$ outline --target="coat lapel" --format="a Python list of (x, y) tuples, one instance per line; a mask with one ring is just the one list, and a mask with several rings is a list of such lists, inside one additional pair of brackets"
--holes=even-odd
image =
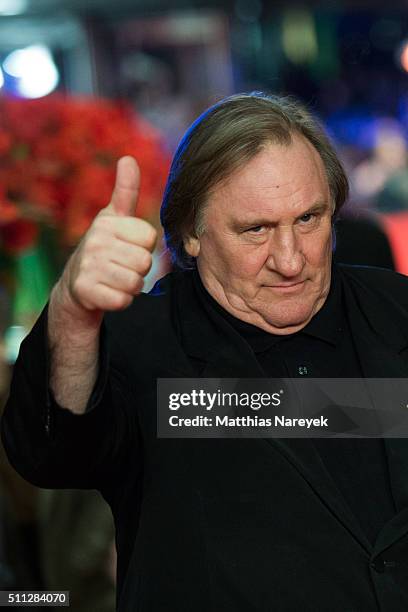
[[(343, 293), (346, 303), (346, 311), (349, 316), (349, 323), (364, 378), (381, 378), (398, 379), (398, 392), (402, 398), (408, 398), (408, 360), (403, 356), (407, 352), (408, 341), (407, 318), (396, 305), (393, 317), (389, 303), (383, 302), (368, 288), (361, 284), (357, 287), (351, 283), (343, 281)], [(376, 543), (376, 551), (380, 552), (408, 533), (408, 438), (384, 438), (389, 471), (391, 488), (397, 512), (395, 516), (382, 530)], [(381, 414), (387, 399), (387, 390), (390, 386), (384, 386), (385, 392), (372, 394), (371, 399), (375, 409)]]
[(370, 553), (372, 547), (368, 539), (354, 515), (349, 508), (344, 499), (322, 461), (310, 438), (292, 438), (290, 439), (269, 439), (265, 441), (271, 444), (279, 450), (292, 465), (303, 476), (320, 500), (345, 528), (356, 540), (364, 550)]

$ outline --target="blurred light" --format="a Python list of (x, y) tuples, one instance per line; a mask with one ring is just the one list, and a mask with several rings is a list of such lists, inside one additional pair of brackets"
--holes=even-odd
[(289, 9), (283, 14), (282, 25), (282, 42), (284, 51), (289, 60), (296, 64), (304, 64), (313, 62), (317, 58), (318, 52), (318, 47), (317, 38), (314, 20), (312, 14), (306, 9), (298, 8), (300, 9)]
[(53, 91), (59, 83), (59, 74), (50, 52), (47, 47), (39, 45), (34, 45), (23, 49), (17, 50), (9, 54), (3, 63), (3, 68), (6, 73), (17, 80), (16, 87), (17, 93), (23, 97), (30, 98), (37, 98), (45, 96)]
[(23, 13), (27, 10), (28, 6), (28, 0), (0, 0), (0, 15), (5, 16), (11, 16), (18, 15)]
[(5, 357), (6, 361), (10, 364), (14, 364), (17, 358), (21, 344), (28, 332), (26, 328), (22, 326), (11, 326), (6, 330), (4, 339), (5, 341)]
[(3, 87), (4, 83), (4, 78), (3, 73), (0, 67), (0, 90)]
[(399, 121), (391, 117), (384, 117), (379, 119), (375, 123), (375, 154), (384, 167), (385, 167), (391, 172), (395, 171), (406, 166), (406, 144), (403, 127)]
[(375, 144), (375, 121), (365, 113), (356, 113), (347, 109), (342, 111), (338, 111), (326, 120), (326, 126), (334, 139), (343, 145), (348, 146), (354, 146), (364, 151), (371, 151)]
[(402, 67), (407, 73), (408, 71), (408, 41), (405, 41), (402, 45), (399, 50), (399, 60)]

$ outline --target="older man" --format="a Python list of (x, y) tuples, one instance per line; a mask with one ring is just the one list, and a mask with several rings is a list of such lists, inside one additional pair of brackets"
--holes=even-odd
[(133, 216), (139, 181), (137, 166), (130, 158), (121, 159), (111, 203), (100, 213), (67, 265), (46, 309), (22, 347), (3, 424), (3, 439), (13, 465), (30, 481), (42, 487), (99, 488), (113, 510), (117, 532), (118, 566), (118, 609), (122, 612), (223, 612), (276, 611), (401, 612), (408, 609), (408, 450), (405, 440), (158, 439), (156, 421), (156, 380), (161, 377), (407, 377), (408, 367), (408, 280), (384, 270), (335, 267), (331, 262), (333, 219), (347, 197), (347, 179), (332, 146), (318, 124), (299, 104), (286, 99), (255, 94), (235, 96), (214, 105), (193, 124), (180, 144), (172, 166), (162, 208), (162, 221), (177, 270), (163, 279), (148, 296), (140, 293), (156, 237), (151, 225)]

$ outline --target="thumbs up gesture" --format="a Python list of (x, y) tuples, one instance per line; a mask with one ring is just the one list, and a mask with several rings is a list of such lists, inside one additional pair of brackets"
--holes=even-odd
[(131, 157), (123, 157), (118, 161), (116, 181), (110, 203), (97, 215), (88, 231), (68, 262), (58, 284), (59, 302), (75, 316), (101, 318), (104, 311), (112, 311), (126, 308), (131, 302), (134, 296), (139, 294), (143, 288), (144, 278), (149, 271), (152, 263), (152, 252), (155, 246), (157, 236), (156, 231), (151, 224), (134, 216), (140, 184), (140, 173), (136, 161)]

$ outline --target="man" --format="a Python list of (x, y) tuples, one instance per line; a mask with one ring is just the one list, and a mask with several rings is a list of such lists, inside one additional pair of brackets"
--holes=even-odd
[(211, 612), (276, 611), (400, 612), (408, 608), (408, 452), (405, 440), (158, 439), (156, 427), (156, 380), (161, 377), (406, 377), (408, 369), (408, 283), (404, 277), (382, 270), (336, 268), (331, 265), (333, 219), (347, 198), (347, 179), (331, 145), (316, 121), (298, 104), (286, 99), (255, 94), (230, 97), (206, 111), (186, 133), (173, 162), (161, 212), (166, 240), (179, 269), (162, 280), (149, 295), (140, 293), (155, 240), (153, 228), (133, 215), (139, 181), (137, 167), (130, 158), (121, 159), (112, 201), (99, 215), (67, 265), (44, 312), (21, 349), (3, 425), (3, 439), (13, 465), (38, 487), (98, 488), (111, 506), (115, 520), (118, 555), (118, 610), (123, 611)]

